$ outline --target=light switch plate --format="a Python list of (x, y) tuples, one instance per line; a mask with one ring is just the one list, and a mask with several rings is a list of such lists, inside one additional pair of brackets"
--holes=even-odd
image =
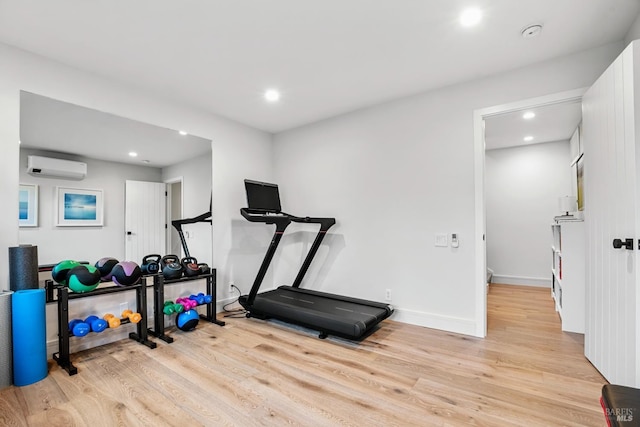
[(435, 246), (438, 247), (447, 247), (448, 245), (448, 241), (447, 234), (445, 233), (436, 233), (435, 238)]

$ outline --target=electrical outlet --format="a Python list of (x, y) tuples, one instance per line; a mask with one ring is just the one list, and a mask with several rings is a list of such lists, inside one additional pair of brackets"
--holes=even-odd
[(387, 301), (391, 301), (391, 289), (386, 289), (385, 294), (385, 300)]
[(233, 281), (229, 282), (229, 293), (232, 293), (234, 291), (234, 287), (235, 285)]
[(128, 301), (120, 304), (120, 313), (124, 312), (124, 311), (129, 309)]

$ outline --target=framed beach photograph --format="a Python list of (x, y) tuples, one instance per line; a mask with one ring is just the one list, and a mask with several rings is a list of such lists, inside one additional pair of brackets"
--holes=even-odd
[(38, 186), (31, 184), (19, 184), (19, 227), (38, 227)]
[(103, 226), (103, 190), (67, 188), (63, 187), (56, 187), (57, 196), (56, 226)]

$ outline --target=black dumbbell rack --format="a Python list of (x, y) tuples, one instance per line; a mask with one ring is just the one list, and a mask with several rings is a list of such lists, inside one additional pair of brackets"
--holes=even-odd
[(217, 319), (215, 310), (216, 306), (217, 283), (216, 282), (216, 269), (212, 269), (210, 274), (203, 274), (191, 277), (184, 277), (177, 279), (166, 280), (162, 274), (153, 275), (154, 297), (154, 328), (147, 330), (149, 334), (162, 340), (168, 343), (172, 343), (174, 341), (172, 337), (164, 334), (165, 328), (164, 314), (163, 311), (165, 298), (164, 295), (164, 286), (172, 284), (195, 280), (206, 279), (206, 290), (207, 294), (212, 296), (212, 302), (199, 305), (199, 306), (206, 305), (206, 315), (200, 313), (199, 317), (204, 320), (222, 326), (226, 323)]
[[(53, 359), (64, 369), (71, 375), (77, 374), (77, 369), (72, 363), (70, 359), (69, 348), (69, 339), (72, 335), (68, 327), (69, 321), (69, 308), (68, 304), (69, 300), (134, 290), (136, 291), (136, 307), (141, 316), (141, 320), (137, 324), (137, 332), (131, 332), (128, 337), (152, 349), (156, 347), (156, 343), (148, 340), (147, 329), (147, 314), (146, 281), (143, 279), (140, 283), (131, 286), (121, 287), (117, 286), (98, 289), (85, 293), (70, 293), (67, 287), (58, 285), (54, 285), (52, 281), (47, 281), (47, 294), (50, 295), (55, 287), (57, 291), (58, 323), (59, 351), (53, 354)], [(121, 324), (125, 324), (130, 323), (130, 319), (121, 319)]]

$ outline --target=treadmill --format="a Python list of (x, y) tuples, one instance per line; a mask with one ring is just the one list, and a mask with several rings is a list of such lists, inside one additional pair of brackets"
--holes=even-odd
[(207, 223), (212, 224), (212, 195), (210, 201), (210, 206), (209, 211), (195, 217), (175, 220), (171, 221), (172, 226), (175, 228), (179, 236), (184, 253), (186, 257), (191, 257), (182, 227), (184, 225), (198, 223)]
[[(264, 319), (271, 318), (317, 330), (321, 339), (333, 335), (353, 340), (361, 339), (370, 334), (379, 323), (390, 316), (394, 310), (392, 305), (300, 288), (301, 283), (328, 230), (335, 224), (335, 218), (298, 217), (282, 212), (280, 202), (278, 186), (274, 184), (249, 180), (245, 180), (248, 208), (241, 208), (241, 215), (249, 221), (275, 225), (275, 232), (249, 294), (240, 296), (238, 301), (247, 312), (246, 316)], [(273, 290), (261, 293), (258, 292), (282, 237), (286, 229), (292, 222), (301, 223), (319, 224), (320, 229), (292, 285), (283, 285)]]

